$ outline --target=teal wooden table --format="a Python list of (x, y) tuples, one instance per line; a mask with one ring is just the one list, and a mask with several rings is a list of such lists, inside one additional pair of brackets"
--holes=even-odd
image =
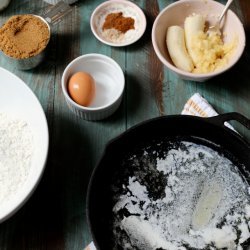
[[(116, 48), (107, 46), (99, 42), (92, 34), (89, 23), (90, 16), (95, 7), (103, 1), (99, 0), (82, 0), (77, 3), (75, 10), (53, 29), (52, 39), (49, 46), (49, 51), (46, 61), (32, 71), (19, 71), (11, 65), (7, 64), (4, 58), (0, 58), (0, 66), (9, 70), (22, 79), (33, 91), (40, 101), (46, 114), (48, 122), (50, 135), (50, 147), (48, 161), (44, 175), (36, 191), (23, 208), (8, 220), (0, 225), (0, 250), (18, 250), (41, 249), (61, 250), (65, 249), (74, 250), (82, 249), (92, 240), (86, 221), (85, 207), (86, 203), (86, 192), (90, 175), (102, 152), (106, 143), (111, 139), (128, 128), (146, 119), (162, 115), (179, 114), (188, 98), (196, 92), (202, 94), (214, 107), (220, 113), (235, 111), (239, 112), (250, 118), (250, 7), (250, 0), (235, 0), (231, 8), (241, 19), (246, 30), (247, 44), (243, 56), (236, 66), (221, 76), (204, 83), (181, 80), (163, 66), (154, 53), (151, 40), (151, 31), (153, 22), (160, 10), (174, 1), (166, 0), (137, 0), (133, 1), (143, 9), (146, 15), (148, 24), (144, 36), (136, 43), (128, 47)], [(106, 120), (95, 122), (90, 122), (77, 118), (68, 108), (64, 99), (60, 83), (63, 70), (70, 61), (80, 55), (93, 52), (108, 55), (118, 62), (124, 71), (126, 82), (125, 94), (121, 106), (115, 114)], [(11, 4), (5, 11), (0, 13), (0, 21), (1, 25), (10, 16), (15, 14), (38, 13), (49, 5), (41, 0), (12, 0)], [(250, 142), (250, 132), (238, 124), (234, 124), (236, 129)]]

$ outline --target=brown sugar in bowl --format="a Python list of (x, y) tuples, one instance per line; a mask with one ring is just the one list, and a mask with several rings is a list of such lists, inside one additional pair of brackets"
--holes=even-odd
[(28, 69), (32, 68), (36, 66), (43, 60), (44, 56), (44, 51), (47, 46), (50, 39), (50, 28), (48, 24), (44, 19), (39, 16), (31, 15), (16, 15), (8, 19), (6, 23), (1, 27), (0, 32), (0, 48), (3, 53), (9, 61), (14, 62), (16, 66), (20, 69)]

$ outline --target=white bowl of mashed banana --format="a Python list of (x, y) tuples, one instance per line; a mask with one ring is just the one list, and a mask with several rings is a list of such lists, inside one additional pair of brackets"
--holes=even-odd
[(152, 34), (152, 41), (154, 49), (160, 61), (170, 70), (175, 73), (181, 78), (185, 80), (190, 80), (202, 82), (207, 80), (226, 71), (236, 64), (243, 52), (245, 47), (245, 32), (242, 23), (233, 11), (228, 10), (223, 19), (218, 30), (212, 31), (208, 28), (216, 23), (225, 6), (218, 2), (211, 0), (202, 1), (198, 0), (182, 0), (169, 5), (160, 12), (153, 25)]

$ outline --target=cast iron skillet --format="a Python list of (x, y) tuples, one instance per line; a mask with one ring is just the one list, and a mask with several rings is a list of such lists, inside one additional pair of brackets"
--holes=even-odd
[[(225, 121), (235, 120), (241, 123), (248, 129), (250, 129), (250, 120), (238, 113), (228, 113), (210, 118), (203, 118), (191, 116), (180, 115), (164, 116), (152, 119), (141, 123), (129, 129), (125, 132), (108, 143), (100, 160), (93, 172), (88, 188), (87, 201), (87, 217), (94, 243), (97, 249), (104, 250), (108, 250), (112, 249), (111, 244), (112, 235), (111, 224), (112, 208), (114, 204), (112, 204), (112, 197), (111, 186), (115, 179), (120, 178), (116, 171), (125, 171), (126, 166), (121, 164), (121, 160), (127, 154), (137, 148), (142, 148), (154, 141), (163, 138), (182, 138), (203, 144), (204, 140), (214, 142), (208, 146), (219, 145), (221, 146), (215, 150), (222, 150), (228, 154), (230, 159), (236, 162), (240, 171), (250, 184), (249, 172), (250, 170), (250, 146), (239, 134), (224, 126)], [(244, 169), (241, 165), (244, 164)], [(202, 138), (201, 142), (199, 138)]]

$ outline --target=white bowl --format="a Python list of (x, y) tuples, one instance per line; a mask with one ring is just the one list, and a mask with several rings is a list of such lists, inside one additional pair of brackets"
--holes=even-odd
[[(105, 118), (109, 116), (115, 112), (121, 103), (124, 90), (125, 82), (124, 76), (123, 72), (121, 68), (114, 60), (107, 56), (99, 54), (87, 54), (79, 57), (73, 60), (66, 68), (63, 73), (61, 83), (64, 96), (69, 107), (74, 113), (84, 119), (89, 120), (100, 120)], [(69, 78), (75, 73), (80, 71), (87, 72), (94, 78), (96, 86), (95, 96), (93, 100), (89, 107), (82, 106), (73, 101), (69, 95), (67, 89)]]
[(180, 78), (188, 80), (199, 81), (204, 81), (222, 73), (226, 71), (232, 67), (239, 59), (244, 51), (245, 43), (245, 34), (243, 26), (241, 22), (237, 16), (230, 10), (226, 13), (225, 18), (224, 24), (221, 32), (227, 35), (223, 38), (225, 43), (232, 41), (238, 37), (237, 46), (231, 59), (225, 67), (219, 70), (209, 73), (204, 74), (190, 73), (179, 69), (175, 66), (170, 58), (167, 48), (166, 43), (166, 33), (169, 26), (176, 25), (183, 26), (186, 17), (192, 15), (193, 13), (200, 14), (206, 17), (207, 21), (212, 24), (217, 20), (216, 18), (220, 15), (222, 11), (225, 6), (218, 2), (211, 0), (202, 1), (200, 0), (181, 0), (173, 3), (169, 5), (161, 11), (154, 22), (152, 30), (152, 40), (154, 49), (159, 59), (168, 69), (177, 74)]
[[(129, 1), (125, 0), (113, 0), (111, 1), (107, 1), (99, 5), (92, 13), (90, 21), (91, 29), (96, 38), (103, 43), (112, 46), (120, 47), (129, 45), (139, 40), (145, 31), (146, 27), (146, 19), (144, 14), (142, 10), (135, 4)], [(121, 11), (125, 17), (132, 17), (135, 21), (135, 25), (134, 23), (135, 28), (127, 31), (122, 39), (110, 39), (102, 29), (106, 16), (111, 13), (116, 13)]]
[(45, 167), (48, 152), (49, 138), (47, 122), (44, 112), (37, 98), (26, 84), (20, 79), (8, 71), (0, 67), (0, 113), (4, 113), (13, 117), (17, 117), (25, 121), (29, 126), (33, 135), (34, 141), (34, 153), (32, 158), (30, 170), (27, 179), (22, 188), (21, 188), (5, 203), (0, 205), (0, 222), (4, 221), (16, 212), (27, 200), (35, 189), (41, 177)]

